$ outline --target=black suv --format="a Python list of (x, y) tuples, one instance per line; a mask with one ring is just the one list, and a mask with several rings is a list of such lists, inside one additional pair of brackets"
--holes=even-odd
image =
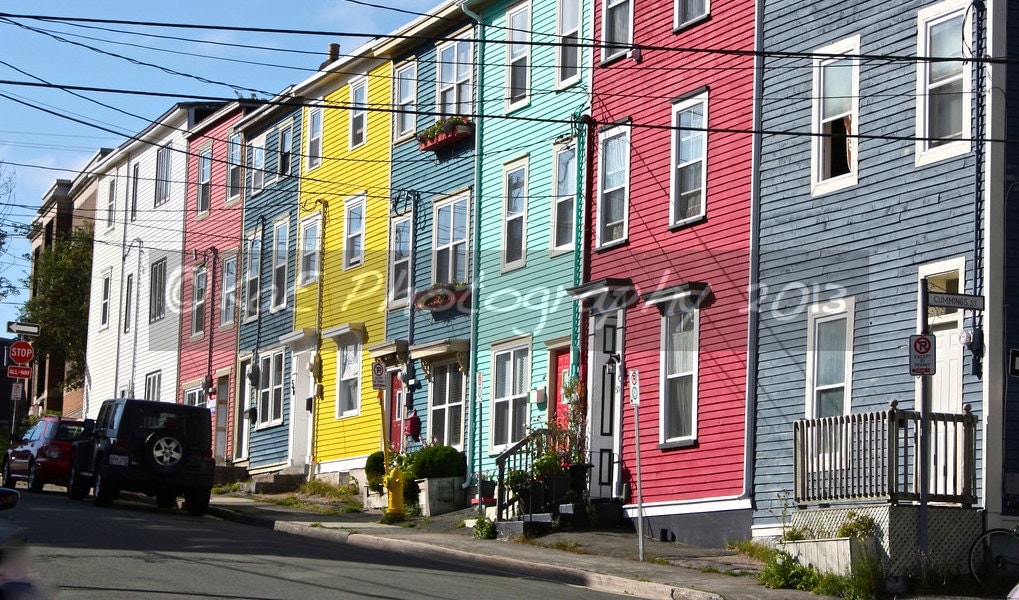
[(207, 512), (214, 478), (215, 464), (211, 447), (211, 412), (208, 408), (162, 402), (120, 398), (104, 401), (96, 421), (86, 420), (87, 435), (73, 443), (67, 494), (70, 499), (81, 500), (94, 487), (95, 506), (110, 506), (121, 490), (141, 492), (155, 498), (159, 507), (168, 508), (175, 505), (177, 497), (184, 495), (186, 512), (199, 517)]

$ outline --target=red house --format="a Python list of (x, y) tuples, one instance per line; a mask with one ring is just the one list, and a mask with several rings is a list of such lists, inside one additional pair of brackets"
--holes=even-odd
[(588, 145), (590, 178), (584, 284), (569, 291), (582, 306), (590, 452), (594, 464), (590, 480), (591, 498), (622, 500), (625, 514), (636, 522), (641, 499), (644, 533), (663, 539), (710, 545), (749, 536), (751, 520), (748, 393), (750, 270), (754, 104), (754, 2), (598, 0), (594, 27), (601, 47), (595, 49)]

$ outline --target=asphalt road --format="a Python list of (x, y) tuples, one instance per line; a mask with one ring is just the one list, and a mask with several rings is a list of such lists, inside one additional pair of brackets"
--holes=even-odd
[(89, 498), (82, 502), (68, 501), (59, 487), (36, 495), (22, 489), (20, 505), (0, 516), (11, 518), (28, 536), (32, 565), (47, 586), (64, 599), (119, 599), (214, 598), (266, 600), (289, 599), (309, 600), (321, 598), (418, 599), (478, 598), (495, 599), (554, 598), (558, 600), (612, 598), (618, 597), (580, 588), (405, 555), (388, 553), (300, 537), (206, 517), (194, 518), (179, 510), (161, 510), (144, 503), (119, 501), (110, 508), (95, 508)]

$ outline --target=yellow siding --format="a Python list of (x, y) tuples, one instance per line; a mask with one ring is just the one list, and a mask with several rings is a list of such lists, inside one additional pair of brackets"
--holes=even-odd
[[(322, 331), (348, 323), (363, 323), (366, 333), (362, 342), (360, 412), (355, 416), (336, 419), (338, 349), (333, 339), (322, 339), (322, 353), (324, 395), (315, 413), (314, 461), (325, 462), (364, 456), (380, 449), (383, 412), (371, 384), (371, 359), (366, 348), (384, 339), (388, 219), (391, 144), (390, 115), (385, 111), (368, 111), (366, 143), (353, 150), (349, 148), (349, 111), (343, 108), (325, 108), (323, 122), (323, 163), (309, 172), (302, 164), (301, 216), (321, 210), (319, 201), (327, 203), (323, 224), (324, 246)], [(345, 201), (365, 193), (364, 260), (362, 264), (345, 270), (343, 261)], [(388, 106), (390, 102), (391, 64), (385, 63), (368, 72), (368, 106)], [(315, 327), (316, 286), (307, 286), (297, 291), (297, 313), (295, 327)], [(350, 103), (350, 79), (346, 78), (336, 90), (324, 96), (325, 103), (346, 106)], [(309, 110), (305, 109), (305, 137)]]

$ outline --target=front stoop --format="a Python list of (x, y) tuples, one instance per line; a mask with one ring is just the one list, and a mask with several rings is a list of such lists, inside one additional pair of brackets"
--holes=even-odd
[(231, 484), (232, 483), (246, 481), (249, 477), (247, 469), (244, 467), (229, 465), (216, 465), (215, 469), (214, 480), (215, 485)]
[(498, 539), (518, 537), (537, 537), (548, 533), (552, 530), (553, 518), (551, 513), (536, 513), (532, 514), (522, 515), (509, 520), (495, 522)]
[(245, 486), (247, 492), (255, 494), (275, 494), (293, 492), (299, 490), (306, 480), (306, 476), (302, 474), (268, 473), (253, 476), (251, 481)]

